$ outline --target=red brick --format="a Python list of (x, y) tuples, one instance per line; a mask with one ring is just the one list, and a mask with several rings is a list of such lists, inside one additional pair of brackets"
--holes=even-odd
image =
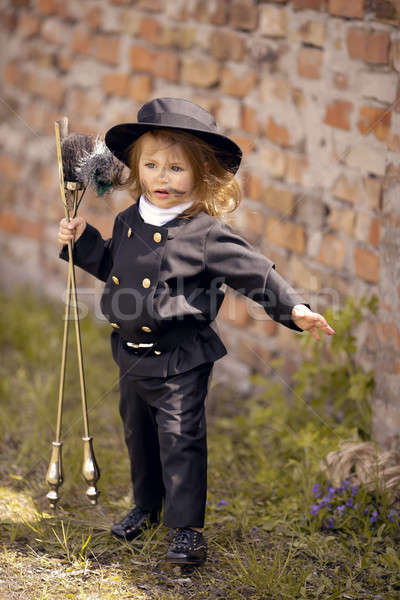
[(256, 201), (260, 200), (262, 190), (262, 186), (261, 181), (259, 177), (248, 172), (243, 173), (243, 192), (245, 196)]
[(385, 32), (374, 32), (369, 35), (367, 43), (366, 56), (365, 60), (370, 63), (377, 64), (387, 64), (389, 61), (389, 55), (390, 37), (389, 33)]
[(400, 26), (400, 14), (398, 0), (380, 0), (374, 4), (375, 12), (375, 18), (382, 21), (396, 26)]
[(314, 48), (301, 48), (298, 53), (297, 58), (297, 66), (299, 75), (306, 78), (316, 79), (320, 78), (323, 59), (323, 53), (321, 50)]
[(389, 151), (399, 153), (400, 151), (400, 134), (396, 134), (392, 132), (389, 132), (387, 140), (387, 147)]
[(364, 29), (358, 28), (350, 28), (347, 32), (346, 40), (347, 48), (350, 58), (360, 60), (365, 60), (367, 51), (368, 32)]
[(263, 191), (262, 196), (262, 200), (265, 205), (266, 206), (286, 216), (292, 215), (294, 206), (294, 196), (291, 190), (285, 189), (286, 188), (270, 185), (265, 189)]
[(48, 15), (57, 14), (59, 6), (59, 2), (56, 0), (37, 0), (35, 6), (36, 11), (43, 14)]
[(161, 32), (162, 28), (158, 20), (154, 18), (146, 17), (148, 18), (143, 18), (140, 24), (139, 35), (145, 40), (151, 43), (157, 43), (157, 41), (161, 36)]
[(78, 87), (75, 87), (69, 91), (69, 106), (72, 114), (73, 114), (80, 118), (85, 117), (91, 117), (95, 119), (99, 118), (103, 107), (102, 97), (97, 93), (90, 93)]
[(299, 184), (299, 185), (303, 184), (304, 177), (309, 166), (307, 158), (303, 156), (296, 155), (291, 153), (285, 153), (286, 169), (286, 180), (291, 183)]
[(85, 30), (79, 30), (74, 31), (72, 38), (71, 48), (74, 53), (85, 55), (88, 55), (90, 48), (92, 39), (89, 33)]
[(285, 222), (280, 219), (271, 216), (267, 221), (267, 225), (265, 237), (268, 244), (271, 243), (294, 251), (302, 254), (305, 250), (305, 237), (304, 226), (289, 222)]
[(130, 60), (132, 68), (139, 71), (147, 71), (152, 74), (159, 77), (174, 81), (178, 80), (179, 68), (179, 61), (178, 56), (170, 52), (149, 50), (140, 46), (132, 46), (130, 50)]
[(13, 62), (9, 62), (6, 66), (4, 70), (4, 79), (6, 83), (10, 85), (14, 85), (18, 87), (23, 79), (23, 74), (18, 65)]
[(394, 112), (399, 113), (400, 111), (400, 83), (399, 83), (397, 88), (395, 102), (394, 100), (393, 110)]
[(344, 260), (344, 246), (342, 240), (338, 237), (331, 234), (327, 234), (323, 239), (318, 260), (323, 263), (334, 268), (339, 270), (342, 269)]
[(58, 106), (61, 106), (64, 99), (65, 91), (65, 83), (60, 78), (56, 79), (52, 78), (46, 78), (30, 73), (26, 78), (24, 85), (26, 90), (32, 93), (48, 100)]
[(103, 78), (102, 83), (102, 87), (106, 94), (109, 94), (121, 96), (127, 96), (129, 89), (129, 76), (125, 73), (119, 73), (114, 72), (106, 74)]
[(256, 117), (256, 111), (252, 107), (245, 105), (242, 106), (241, 123), (241, 128), (248, 133), (258, 135), (260, 129), (260, 125)]
[(182, 82), (204, 88), (210, 87), (214, 85), (219, 81), (220, 73), (220, 64), (216, 61), (212, 61), (200, 58), (192, 57), (183, 57), (181, 78)]
[(2, 178), (6, 179), (10, 181), (16, 181), (20, 178), (21, 174), (21, 165), (19, 161), (10, 156), (6, 155), (2, 155), (0, 158), (0, 173), (2, 174)]
[(211, 52), (214, 57), (219, 60), (223, 60), (242, 61), (246, 51), (246, 41), (240, 34), (230, 31), (223, 31), (215, 30), (211, 36)]
[(221, 89), (223, 93), (238, 97), (245, 97), (254, 86), (257, 80), (257, 73), (252, 70), (247, 70), (245, 73), (237, 75), (230, 68), (226, 68), (222, 71), (221, 78)]
[(31, 37), (39, 32), (40, 26), (40, 22), (39, 18), (35, 15), (31, 13), (26, 13), (22, 12), (18, 19), (17, 32), (21, 37), (26, 38)]
[(68, 73), (71, 69), (74, 63), (74, 60), (72, 56), (66, 52), (62, 51), (58, 53), (57, 52), (56, 61), (56, 65), (59, 70), (63, 73)]
[(152, 90), (152, 81), (150, 76), (144, 74), (140, 74), (133, 77), (131, 83), (129, 92), (129, 96), (133, 99), (138, 102), (146, 102), (149, 98), (151, 94)]
[(354, 261), (355, 269), (357, 276), (362, 278), (370, 282), (375, 283), (379, 283), (380, 267), (380, 261), (379, 256), (367, 250), (355, 247), (354, 252)]
[[(162, 0), (137, 0), (135, 4), (135, 8), (142, 9), (151, 12), (160, 12), (163, 8), (162, 4)], [(131, 3), (131, 0), (128, 0), (128, 3)]]
[(252, 0), (233, 0), (230, 13), (230, 25), (240, 30), (251, 31), (257, 27), (257, 22), (258, 12), (256, 3)]
[(362, 19), (364, 16), (364, 0), (329, 0), (328, 10), (330, 14), (350, 18), (358, 18)]
[(274, 119), (270, 117), (267, 124), (265, 133), (267, 138), (273, 142), (280, 145), (284, 147), (288, 147), (291, 145), (290, 138), (290, 134), (289, 130), (286, 126), (277, 124)]
[(325, 0), (293, 0), (293, 6), (295, 10), (302, 10), (306, 9), (315, 10), (320, 10), (324, 8), (325, 2)]
[(255, 244), (259, 242), (260, 238), (264, 233), (264, 216), (261, 212), (245, 206), (241, 206), (241, 214), (243, 218), (243, 223), (240, 228), (242, 232), (246, 239), (250, 241), (250, 243)]
[(331, 104), (327, 106), (325, 115), (324, 122), (325, 123), (331, 126), (346, 130), (350, 130), (350, 115), (352, 111), (354, 106), (352, 102), (340, 100), (336, 100)]
[(225, 25), (227, 22), (230, 0), (219, 0), (210, 4), (209, 0), (197, 0), (193, 13), (194, 21), (201, 23), (210, 23), (216, 25)]
[(106, 35), (97, 35), (94, 39), (94, 48), (93, 46), (94, 55), (97, 59), (108, 64), (113, 65), (118, 64), (119, 60), (120, 41), (119, 37), (113, 37)]
[(391, 111), (368, 106), (362, 106), (359, 113), (360, 117), (357, 126), (362, 135), (367, 135), (372, 132), (378, 140), (383, 141), (387, 139), (389, 133), (391, 122)]
[(96, 29), (100, 27), (102, 20), (102, 8), (99, 6), (92, 6), (87, 9), (85, 13), (83, 18), (83, 22), (92, 29)]
[(37, 240), (43, 239), (43, 230), (44, 228), (42, 223), (37, 223), (23, 219), (10, 212), (2, 212), (0, 215), (0, 228), (6, 232), (9, 233)]
[(381, 220), (377, 218), (376, 218), (372, 220), (369, 232), (369, 243), (373, 245), (378, 248), (379, 246), (380, 239), (381, 225)]
[(242, 135), (235, 134), (231, 134), (231, 137), (236, 144), (240, 147), (242, 151), (244, 156), (250, 153), (254, 150), (255, 146), (255, 145), (254, 141), (247, 137)]
[(341, 175), (335, 184), (333, 191), (333, 195), (343, 200), (356, 204), (359, 202), (359, 184), (358, 180), (351, 180), (347, 179), (344, 175)]
[(249, 312), (247, 306), (247, 302), (246, 298), (237, 294), (230, 293), (226, 294), (225, 298), (221, 306), (221, 310), (220, 314), (224, 321), (236, 327), (245, 327), (249, 320)]

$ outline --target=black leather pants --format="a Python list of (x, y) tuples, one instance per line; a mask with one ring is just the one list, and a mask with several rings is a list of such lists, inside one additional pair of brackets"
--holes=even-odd
[(146, 510), (160, 509), (164, 498), (164, 524), (171, 528), (191, 526), (203, 528), (206, 497), (207, 475), (207, 457), (205, 404), (213, 363), (209, 362), (183, 373), (166, 377), (141, 377), (133, 375), (121, 375), (120, 384), (120, 413), (123, 421), (125, 437), (131, 461), (131, 473), (134, 492), (135, 504)]

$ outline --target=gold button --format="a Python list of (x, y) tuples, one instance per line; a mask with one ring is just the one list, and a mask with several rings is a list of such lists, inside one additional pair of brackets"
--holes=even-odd
[(142, 325), (141, 330), (148, 333), (152, 332), (151, 328), (147, 326), (143, 326)]
[(112, 280), (116, 285), (120, 285), (118, 284), (120, 283), (118, 277), (114, 276), (112, 276)]
[(159, 355), (161, 354), (161, 351), (157, 350), (154, 350), (154, 354)]
[(156, 243), (158, 243), (162, 240), (162, 236), (159, 232), (155, 232), (157, 233), (154, 233), (153, 238)]
[(142, 282), (142, 286), (145, 288), (149, 288), (151, 284), (150, 279), (146, 278), (144, 278)]
[(121, 327), (116, 323), (111, 323), (111, 326), (116, 329), (118, 329)]
[(132, 229), (129, 227), (127, 235), (128, 238), (130, 238), (132, 234)]

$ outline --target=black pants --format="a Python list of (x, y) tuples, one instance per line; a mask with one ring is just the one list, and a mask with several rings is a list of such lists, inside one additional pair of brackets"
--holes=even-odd
[(164, 524), (171, 528), (191, 526), (196, 527), (203, 527), (205, 510), (207, 479), (207, 457), (205, 403), (213, 362), (203, 364), (193, 369), (180, 374), (166, 377), (143, 377), (121, 374), (120, 385), (120, 412), (124, 426), (125, 437), (130, 457), (135, 504), (146, 510), (160, 509), (164, 498)]

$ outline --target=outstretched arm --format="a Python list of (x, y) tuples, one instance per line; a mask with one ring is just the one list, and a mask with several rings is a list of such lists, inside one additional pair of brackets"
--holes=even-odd
[(205, 256), (206, 270), (211, 276), (226, 284), (260, 304), (272, 319), (289, 328), (298, 331), (303, 331), (291, 317), (291, 313), (294, 306), (302, 304), (309, 307), (300, 294), (290, 286), (288, 282), (276, 272), (273, 262), (253, 247), (241, 236), (224, 223), (217, 220), (210, 230), (206, 241)]

